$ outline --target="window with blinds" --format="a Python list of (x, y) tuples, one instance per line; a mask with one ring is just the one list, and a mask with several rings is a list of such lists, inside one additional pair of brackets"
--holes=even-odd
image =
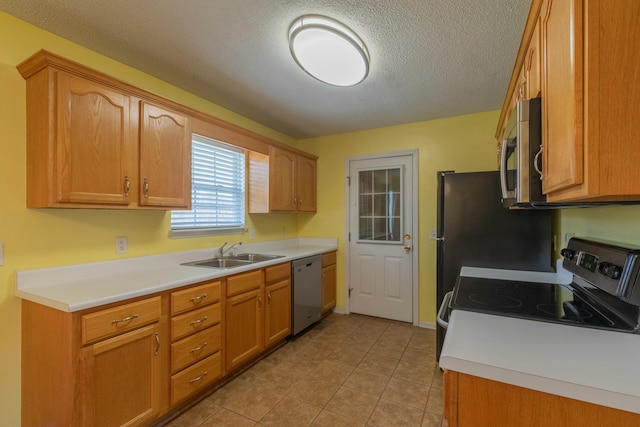
[(243, 150), (222, 142), (194, 134), (192, 138), (192, 211), (171, 211), (171, 222), (172, 236), (182, 237), (228, 232), (232, 233), (244, 231), (245, 223), (245, 154)]

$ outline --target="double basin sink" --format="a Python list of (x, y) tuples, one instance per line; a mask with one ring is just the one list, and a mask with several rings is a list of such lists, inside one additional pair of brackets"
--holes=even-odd
[(255, 253), (245, 253), (232, 256), (225, 256), (221, 258), (214, 258), (184, 263), (180, 265), (225, 269), (234, 268), (256, 263), (284, 257), (283, 255), (257, 254)]

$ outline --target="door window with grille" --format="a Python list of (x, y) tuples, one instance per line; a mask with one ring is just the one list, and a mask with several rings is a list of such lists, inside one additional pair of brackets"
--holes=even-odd
[(358, 229), (358, 240), (382, 243), (403, 243), (402, 231), (403, 227), (402, 222), (403, 215), (402, 208), (402, 168), (397, 166), (392, 168), (371, 170), (359, 170), (358, 175), (358, 210), (359, 214)]

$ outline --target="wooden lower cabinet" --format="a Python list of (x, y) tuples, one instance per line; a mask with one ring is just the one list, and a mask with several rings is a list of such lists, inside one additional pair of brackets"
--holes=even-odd
[(640, 414), (628, 412), (529, 389), (452, 371), (445, 371), (444, 376), (445, 395), (444, 400), (444, 427), (484, 427), (507, 426), (530, 427), (576, 427), (588, 426), (609, 427), (632, 426), (640, 425)]
[(336, 251), (324, 254), (323, 253), (322, 262), (322, 314), (325, 315), (331, 312), (331, 311), (336, 305), (336, 287), (337, 283), (336, 268)]
[(262, 286), (232, 297), (227, 298), (225, 323), (226, 335), (225, 347), (226, 357), (226, 372), (233, 371), (260, 354), (263, 348), (263, 315)]
[[(104, 309), (70, 313), (24, 300), (22, 304), (22, 426), (135, 426), (148, 424), (167, 407), (163, 403), (163, 365), (167, 352), (163, 346), (166, 334), (163, 330), (161, 319), (161, 297), (153, 297), (126, 304), (109, 306)], [(82, 345), (86, 341), (105, 334), (113, 336)], [(107, 332), (113, 324), (120, 328), (119, 332)], [(136, 325), (137, 320), (147, 324)]]
[(267, 284), (265, 288), (265, 299), (266, 303), (264, 317), (265, 315), (265, 328), (264, 343), (265, 347), (269, 347), (282, 341), (291, 334), (291, 268), (290, 263), (286, 263), (264, 269)]
[(160, 338), (160, 330), (158, 324), (153, 324), (86, 347), (82, 351), (83, 393), (82, 391), (83, 413), (81, 425), (102, 426), (126, 426), (143, 425), (159, 415), (161, 405)]

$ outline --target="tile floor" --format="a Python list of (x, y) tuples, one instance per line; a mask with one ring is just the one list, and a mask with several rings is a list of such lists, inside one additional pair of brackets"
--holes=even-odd
[(248, 426), (316, 426), (437, 427), (441, 425), (443, 401), (442, 376), (435, 362), (435, 331), (416, 327), (408, 324), (358, 315), (332, 314), (295, 341), (289, 342), (170, 423), (169, 427)]

